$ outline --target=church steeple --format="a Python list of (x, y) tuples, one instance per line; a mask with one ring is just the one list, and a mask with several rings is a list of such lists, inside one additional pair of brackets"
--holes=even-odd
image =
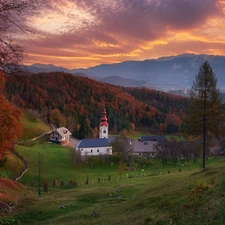
[(99, 129), (99, 138), (108, 138), (108, 129), (109, 125), (107, 121), (106, 112), (105, 106), (102, 112), (102, 116)]

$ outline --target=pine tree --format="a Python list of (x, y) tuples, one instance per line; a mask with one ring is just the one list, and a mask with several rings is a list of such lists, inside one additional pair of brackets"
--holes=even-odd
[(190, 94), (191, 106), (187, 118), (187, 126), (191, 135), (197, 136), (202, 138), (202, 157), (203, 163), (202, 165), (204, 169), (205, 167), (206, 152), (211, 137), (218, 134), (220, 130), (220, 126), (222, 122), (221, 117), (222, 119), (222, 104), (219, 95), (219, 91), (217, 87), (217, 80), (213, 71), (211, 67), (206, 60), (200, 68), (199, 72), (196, 76), (194, 81), (192, 87)]

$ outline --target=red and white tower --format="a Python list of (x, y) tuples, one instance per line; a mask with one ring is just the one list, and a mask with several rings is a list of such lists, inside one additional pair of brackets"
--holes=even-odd
[(102, 112), (102, 116), (99, 128), (99, 138), (108, 138), (108, 129), (109, 125), (107, 121), (106, 113), (106, 109), (104, 108)]

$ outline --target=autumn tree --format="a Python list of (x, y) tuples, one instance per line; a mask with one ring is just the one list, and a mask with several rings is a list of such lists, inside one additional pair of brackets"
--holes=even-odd
[(54, 109), (50, 111), (50, 123), (56, 126), (57, 127), (65, 126), (66, 124), (66, 120), (64, 116), (64, 115), (61, 114), (59, 110), (60, 109)]
[[(21, 112), (7, 101), (5, 96), (3, 93), (3, 88), (5, 79), (5, 75), (11, 74), (16, 71), (17, 67), (16, 65), (22, 61), (23, 55), (23, 49), (20, 44), (22, 36), (27, 34), (30, 31), (26, 23), (26, 18), (31, 12), (33, 12), (38, 4), (33, 0), (23, 0), (25, 1), (17, 0), (0, 0), (0, 74), (0, 116), (0, 160), (2, 160), (6, 154), (8, 149), (9, 150), (13, 149), (16, 140), (18, 140), (21, 134), (21, 129), (20, 120)], [(2, 71), (6, 72), (3, 75)]]
[(222, 122), (222, 107), (221, 101), (219, 97), (219, 91), (217, 87), (217, 80), (213, 71), (211, 67), (206, 60), (200, 68), (199, 72), (196, 76), (194, 81), (192, 87), (190, 94), (191, 104), (186, 121), (186, 124), (188, 129), (188, 133), (196, 137), (201, 137), (202, 141), (202, 161), (203, 159), (202, 167), (205, 168), (206, 152), (209, 145), (210, 138), (219, 133), (220, 129), (220, 126)]
[(13, 150), (15, 142), (20, 138), (21, 132), (22, 130), (20, 122), (21, 112), (20, 110), (10, 104), (6, 99), (3, 93), (4, 81), (5, 79), (3, 73), (0, 73), (0, 124), (0, 162), (6, 155), (8, 150)]

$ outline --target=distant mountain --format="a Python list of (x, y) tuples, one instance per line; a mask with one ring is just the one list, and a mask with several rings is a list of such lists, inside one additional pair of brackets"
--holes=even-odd
[(135, 85), (146, 86), (156, 86), (160, 87), (164, 86), (166, 90), (179, 90), (190, 88), (200, 67), (206, 59), (209, 62), (215, 73), (218, 81), (218, 86), (223, 90), (225, 90), (225, 56), (202, 55), (190, 54), (185, 54), (176, 56), (164, 57), (157, 59), (153, 59), (141, 61), (127, 61), (119, 63), (113, 64), (103, 64), (85, 69), (75, 69), (69, 70), (65, 68), (61, 67), (56, 67), (53, 65), (45, 65), (35, 64), (28, 68), (31, 72), (35, 71), (42, 72), (59, 71), (68, 72), (73, 74), (80, 73), (85, 74), (90, 78), (99, 80), (103, 79), (102, 82), (108, 82), (113, 84), (117, 84), (125, 86), (131, 86)]
[(62, 72), (70, 73), (72, 72), (68, 69), (63, 67), (59, 67), (52, 64), (37, 64), (39, 63), (28, 66), (23, 66), (25, 70), (26, 69), (29, 72), (33, 73), (48, 72), (57, 72), (55, 71)]
[(209, 62), (215, 73), (218, 80), (218, 86), (225, 87), (225, 78), (224, 74), (225, 68), (225, 56), (200, 55), (190, 54), (186, 54), (184, 55), (165, 57), (157, 59), (138, 61), (128, 61), (120, 63), (114, 64), (106, 64), (100, 65), (86, 69), (72, 70), (73, 72), (78, 71), (82, 72), (86, 74), (90, 77), (102, 77), (119, 76), (124, 78), (128, 78), (138, 80), (142, 80), (150, 84), (165, 85), (177, 85), (184, 88), (191, 86), (196, 74), (198, 73), (200, 67), (206, 59)]

